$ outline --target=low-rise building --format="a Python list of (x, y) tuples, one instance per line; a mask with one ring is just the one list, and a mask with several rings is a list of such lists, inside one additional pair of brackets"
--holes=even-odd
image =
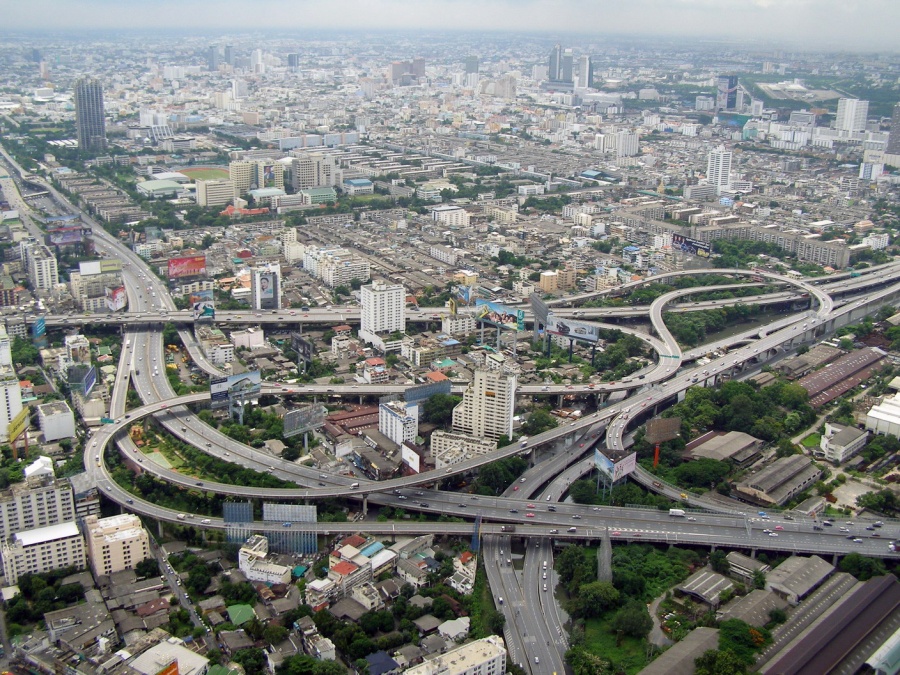
[(256, 581), (269, 584), (280, 583), (286, 584), (290, 582), (291, 576), (291, 571), (290, 567), (266, 561), (266, 557), (268, 553), (268, 538), (261, 535), (253, 535), (242, 545), (239, 551), (239, 569), (244, 574), (248, 581)]
[(52, 402), (37, 406), (39, 426), (43, 434), (45, 442), (51, 442), (75, 436), (75, 423), (74, 414), (65, 401), (52, 401)]
[(506, 672), (507, 651), (502, 638), (495, 635), (473, 641), (431, 658), (418, 665), (405, 670), (406, 675), (498, 675)]
[(779, 458), (755, 474), (747, 477), (737, 484), (736, 490), (742, 498), (757, 504), (767, 506), (784, 504), (796, 495), (811, 487), (821, 476), (822, 472), (815, 466), (810, 458), (802, 455), (793, 455), (787, 457)]
[(846, 461), (856, 454), (865, 446), (868, 436), (868, 432), (855, 427), (826, 422), (825, 427), (825, 432), (821, 437), (819, 446), (813, 449), (813, 455), (839, 465)]
[(835, 568), (820, 557), (815, 555), (808, 557), (794, 556), (786, 560), (773, 570), (768, 573), (766, 579), (766, 590), (771, 590), (780, 596), (791, 605), (796, 605), (818, 587), (835, 572)]

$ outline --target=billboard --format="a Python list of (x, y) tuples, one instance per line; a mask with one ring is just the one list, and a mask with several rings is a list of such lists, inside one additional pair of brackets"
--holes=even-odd
[(455, 298), (451, 297), (447, 303), (448, 308), (452, 316), (456, 316), (458, 312), (458, 304)]
[(293, 333), (291, 343), (292, 343), (292, 347), (298, 355), (299, 359), (307, 363), (311, 363), (315, 354), (315, 349), (312, 341), (305, 339), (298, 333)]
[(194, 321), (204, 318), (215, 319), (214, 293), (212, 289), (208, 290), (198, 291), (190, 293), (189, 300), (192, 309)]
[(41, 316), (33, 323), (32, 328), (32, 337), (36, 339), (41, 337), (46, 334), (46, 322), (45, 317)]
[(23, 434), (28, 427), (30, 410), (28, 407), (24, 407), (10, 422), (8, 426), (8, 438), (13, 441)]
[(711, 248), (709, 243), (697, 240), (678, 234), (672, 234), (672, 248), (676, 250), (680, 250), (687, 253), (701, 257), (710, 257)]
[(276, 182), (276, 176), (275, 165), (268, 164), (263, 166), (263, 184), (259, 187), (268, 188), (277, 187)]
[(247, 401), (259, 396), (261, 389), (261, 380), (260, 371), (253, 371), (220, 378), (214, 378), (210, 380), (211, 408), (227, 408), (233, 399)]
[(90, 276), (105, 273), (116, 272), (122, 270), (122, 262), (117, 259), (105, 259), (101, 260), (80, 262), (79, 267), (80, 274), (83, 276)]
[(325, 423), (325, 419), (327, 412), (326, 408), (319, 404), (312, 404), (298, 409), (287, 412), (283, 418), (283, 438), (289, 438), (311, 430), (321, 428)]
[(89, 396), (96, 383), (96, 369), (92, 366), (81, 364), (70, 366), (68, 373), (68, 382), (72, 390), (79, 392), (85, 397)]
[(106, 287), (106, 306), (111, 311), (117, 311), (123, 309), (127, 303), (127, 298), (125, 286), (114, 288)]
[(590, 342), (598, 342), (600, 335), (600, 327), (594, 324), (558, 317), (551, 313), (548, 316), (546, 327), (548, 333)]
[(456, 297), (461, 304), (468, 306), (475, 300), (475, 286), (455, 286), (454, 291)]
[(168, 260), (168, 278), (171, 279), (186, 277), (198, 276), (206, 274), (206, 257), (203, 255), (199, 256), (192, 256), (172, 258)]
[(648, 443), (655, 444), (674, 439), (679, 436), (681, 427), (681, 417), (672, 417), (670, 418), (657, 418), (649, 420), (646, 425), (646, 434), (645, 438)]
[(486, 300), (478, 299), (476, 302), (476, 319), (501, 327), (521, 331), (525, 331), (524, 320), (524, 310), (509, 308), (498, 303), (494, 303)]
[(82, 243), (84, 239), (91, 234), (91, 229), (80, 226), (74, 226), (76, 227), (58, 228), (47, 232), (47, 240), (50, 245), (59, 246), (73, 245)]
[(274, 299), (275, 285), (276, 285), (275, 274), (266, 272), (263, 272), (258, 274), (259, 294), (259, 298), (262, 300), (270, 300)]
[(609, 479), (615, 482), (626, 477), (636, 469), (636, 453), (633, 452), (623, 458), (616, 461), (608, 457), (599, 449), (595, 449), (594, 456), (595, 467)]
[(546, 325), (548, 321), (548, 317), (550, 312), (549, 307), (543, 299), (536, 293), (532, 293), (529, 297), (529, 302), (535, 319), (542, 324)]
[(267, 522), (284, 522), (307, 523), (317, 523), (317, 506), (313, 505), (291, 504), (263, 502), (263, 520)]

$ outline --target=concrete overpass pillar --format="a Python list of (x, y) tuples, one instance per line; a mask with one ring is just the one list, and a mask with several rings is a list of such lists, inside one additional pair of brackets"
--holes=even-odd
[(368, 495), (363, 496), (363, 517), (367, 516), (368, 510)]
[(756, 559), (757, 554), (757, 550), (756, 548), (752, 548), (750, 557), (753, 559)]
[(162, 539), (164, 535), (163, 530), (163, 522), (164, 521), (161, 520), (157, 521), (158, 529), (158, 536), (161, 540)]

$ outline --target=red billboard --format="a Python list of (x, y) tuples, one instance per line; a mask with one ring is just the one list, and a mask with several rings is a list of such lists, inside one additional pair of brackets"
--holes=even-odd
[(125, 286), (114, 288), (106, 287), (106, 304), (109, 311), (117, 311), (124, 308), (127, 303), (127, 298)]
[(168, 264), (168, 279), (206, 275), (206, 257), (202, 256), (193, 256), (173, 258), (169, 259)]

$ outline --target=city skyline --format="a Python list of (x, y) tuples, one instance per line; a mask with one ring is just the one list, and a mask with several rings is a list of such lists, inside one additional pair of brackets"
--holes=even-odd
[[(840, 0), (639, 0), (625, 5), (604, 0), (590, 5), (578, 0), (517, 4), (504, 0), (476, 3), (471, 0), (411, 3), (400, 0), (349, 0), (336, 5), (311, 5), (298, 11), (297, 6), (280, 0), (267, 5), (269, 16), (278, 17), (278, 31), (360, 30), (529, 31), (555, 32), (562, 34), (614, 34), (624, 37), (667, 37), (744, 43), (762, 39), (767, 45), (777, 42), (789, 46), (897, 52), (893, 26), (900, 24), (900, 4), (885, 0), (866, 2)], [(179, 11), (181, 6), (166, 0), (151, 7), (137, 3), (114, 3), (107, 0), (88, 0), (75, 6), (55, 0), (39, 0), (33, 3), (8, 7), (5, 18), (8, 31), (148, 30), (171, 30), (171, 13)], [(195, 11), (179, 16), (178, 31), (248, 30), (240, 18), (244, 5), (228, 0), (213, 4), (208, 0), (193, 3)]]

